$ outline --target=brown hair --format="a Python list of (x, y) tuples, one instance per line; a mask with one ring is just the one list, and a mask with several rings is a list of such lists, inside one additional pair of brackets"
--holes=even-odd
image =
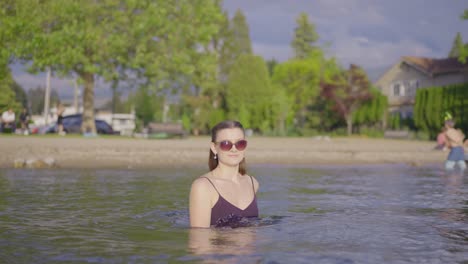
[[(224, 129), (237, 128), (241, 129), (245, 136), (245, 131), (241, 123), (237, 121), (229, 120), (225, 120), (215, 125), (211, 130), (211, 142), (216, 142), (217, 132)], [(214, 154), (210, 147), (208, 164), (210, 171), (214, 170), (218, 165), (218, 159), (214, 159)], [(246, 167), (245, 156), (241, 162), (240, 161), (239, 168), (239, 172), (242, 176), (246, 174)]]

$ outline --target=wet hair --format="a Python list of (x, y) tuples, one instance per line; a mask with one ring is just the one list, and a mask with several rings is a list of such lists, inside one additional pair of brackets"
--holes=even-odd
[[(241, 123), (237, 121), (229, 120), (225, 120), (215, 125), (211, 130), (211, 142), (215, 143), (216, 141), (217, 135), (220, 130), (227, 129), (237, 128), (241, 129), (245, 135), (245, 131)], [(209, 170), (211, 171), (215, 169), (218, 165), (218, 159), (214, 159), (214, 154), (210, 147), (209, 154), (209, 158), (208, 162)], [(241, 162), (240, 161), (239, 168), (239, 172), (242, 176), (246, 174), (246, 167), (245, 156)]]

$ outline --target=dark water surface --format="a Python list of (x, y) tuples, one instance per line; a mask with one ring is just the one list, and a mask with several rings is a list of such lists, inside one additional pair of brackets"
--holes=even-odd
[(188, 206), (189, 187), (194, 177), (204, 173), (204, 169), (165, 169), (150, 171), (84, 170), (0, 170), (0, 263), (239, 263), (468, 263), (468, 176), (457, 173), (447, 174), (438, 166), (420, 168), (401, 165), (294, 167), (264, 165), (250, 168), (250, 172), (261, 183), (258, 196), (261, 219), (252, 223), (252, 226), (232, 229), (189, 229)]

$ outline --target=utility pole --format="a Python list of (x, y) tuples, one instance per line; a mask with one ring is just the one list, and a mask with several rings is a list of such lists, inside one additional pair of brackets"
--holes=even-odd
[(44, 110), (43, 115), (44, 113), (44, 119), (45, 125), (48, 125), (48, 120), (50, 105), (50, 84), (51, 72), (50, 67), (47, 67), (46, 78), (46, 85), (44, 103)]

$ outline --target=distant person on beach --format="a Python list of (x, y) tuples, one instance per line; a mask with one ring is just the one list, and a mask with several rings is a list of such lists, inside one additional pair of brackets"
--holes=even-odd
[(20, 114), (19, 118), (21, 127), (21, 131), (24, 135), (28, 135), (29, 133), (29, 129), (28, 125), (30, 118), (29, 114), (26, 108), (23, 108), (22, 112)]
[(58, 133), (59, 135), (63, 135), (65, 134), (63, 124), (63, 114), (65, 110), (62, 104), (58, 104), (57, 109), (57, 123)]
[(437, 139), (437, 145), (433, 148), (437, 150), (441, 150), (445, 151), (447, 150), (446, 145), (446, 138), (445, 134), (446, 128), (444, 127), (446, 126), (442, 127), (441, 132), (438, 134)]
[(10, 128), (13, 134), (16, 130), (16, 119), (15, 114), (12, 108), (10, 107), (8, 110), (2, 113), (1, 120), (0, 133), (2, 133), (3, 132), (5, 128)]
[(259, 184), (256, 179), (246, 174), (245, 150), (247, 146), (247, 142), (245, 138), (245, 132), (242, 124), (236, 121), (222, 121), (213, 127), (211, 131), (211, 140), (208, 164), (210, 171), (196, 179), (192, 184), (190, 194), (189, 208), (190, 212), (190, 227), (228, 226), (233, 222), (239, 222), (244, 219), (251, 217), (258, 217), (258, 210), (256, 196), (259, 186)]
[(449, 154), (445, 163), (445, 168), (448, 170), (453, 170), (456, 164), (461, 170), (465, 170), (466, 168), (464, 152), (464, 148), (463, 144), (465, 136), (459, 129), (454, 128), (455, 122), (451, 119), (445, 121), (445, 126), (446, 130), (445, 134), (446, 138), (446, 147), (450, 150)]

